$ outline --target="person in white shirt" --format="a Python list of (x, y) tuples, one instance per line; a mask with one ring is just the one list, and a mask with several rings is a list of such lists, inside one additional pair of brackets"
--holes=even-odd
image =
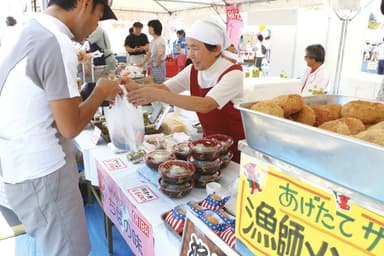
[(13, 32), (1, 48), (0, 71), (0, 115), (2, 119), (0, 123), (0, 176), (4, 184), (4, 192), (9, 205), (24, 226), (28, 234), (35, 238), (42, 255), (67, 255), (86, 256), (91, 252), (82, 198), (78, 186), (78, 172), (71, 140), (80, 133), (89, 122), (100, 105), (105, 100), (112, 101), (121, 90), (118, 81), (99, 79), (92, 93), (86, 101), (81, 101), (76, 78), (79, 57), (72, 41), (83, 42), (97, 26), (98, 20), (116, 18), (108, 5), (108, 0), (49, 0), (47, 9), (36, 17), (17, 27), (17, 31)]
[(303, 76), (301, 80), (301, 95), (304, 96), (316, 95), (321, 94), (326, 94), (329, 83), (329, 75), (326, 68), (324, 64), (325, 58), (325, 50), (323, 46), (319, 44), (313, 44), (315, 45), (310, 45), (306, 48), (305, 53), (305, 57), (304, 57), (308, 67)]

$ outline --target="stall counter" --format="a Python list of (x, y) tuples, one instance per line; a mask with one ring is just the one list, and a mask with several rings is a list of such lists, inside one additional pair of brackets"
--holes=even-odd
[[(181, 243), (181, 238), (176, 236), (172, 231), (168, 229), (161, 219), (161, 215), (176, 206), (191, 201), (199, 201), (205, 198), (206, 194), (205, 189), (195, 188), (185, 197), (181, 199), (172, 199), (164, 194), (155, 186), (137, 172), (138, 168), (143, 168), (143, 163), (135, 165), (128, 161), (125, 154), (115, 154), (105, 144), (94, 146), (90, 143), (93, 131), (89, 130), (84, 130), (81, 135), (75, 138), (75, 145), (85, 153), (84, 160), (89, 162), (84, 164), (87, 179), (93, 179), (92, 184), (97, 184), (102, 192), (102, 199), (103, 209), (105, 213), (116, 226), (132, 250), (137, 255), (160, 255), (166, 251), (168, 255), (179, 255)], [(230, 187), (239, 175), (239, 164), (232, 162), (223, 171), (223, 176), (218, 182), (224, 187)]]

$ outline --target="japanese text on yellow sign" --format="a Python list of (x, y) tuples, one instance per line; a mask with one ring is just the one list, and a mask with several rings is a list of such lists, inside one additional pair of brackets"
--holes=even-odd
[(340, 191), (323, 190), (282, 173), (275, 168), (262, 163), (258, 160), (242, 154), (237, 209), (236, 236), (250, 251), (256, 255), (329, 256), (346, 255), (352, 256), (377, 255), (384, 256), (384, 217), (363, 208)]

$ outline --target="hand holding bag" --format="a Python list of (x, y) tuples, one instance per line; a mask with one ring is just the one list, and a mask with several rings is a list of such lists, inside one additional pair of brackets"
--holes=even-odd
[(143, 116), (141, 108), (136, 107), (132, 104), (128, 102), (127, 96), (127, 92), (124, 86), (120, 86), (125, 94), (123, 96), (117, 95), (115, 99), (115, 102), (111, 108), (105, 111), (106, 120), (108, 129), (112, 144), (118, 149), (124, 151), (130, 151), (132, 152), (137, 151), (142, 144), (144, 139), (144, 125)]

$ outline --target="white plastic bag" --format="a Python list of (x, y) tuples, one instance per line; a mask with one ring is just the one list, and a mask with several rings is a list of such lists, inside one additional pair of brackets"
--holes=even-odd
[(142, 110), (129, 103), (127, 97), (127, 93), (124, 87), (122, 86), (124, 92), (124, 96), (116, 95), (115, 102), (111, 109), (105, 110), (105, 115), (108, 129), (112, 144), (118, 149), (124, 151), (137, 151), (142, 144), (144, 139), (144, 124)]

